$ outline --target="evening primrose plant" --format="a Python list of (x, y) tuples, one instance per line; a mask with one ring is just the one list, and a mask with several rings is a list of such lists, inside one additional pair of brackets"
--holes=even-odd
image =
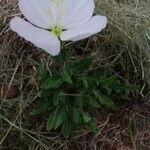
[(89, 129), (95, 133), (97, 133), (98, 129), (96, 120), (96, 116), (100, 116), (100, 111), (102, 107), (107, 107), (113, 110), (118, 110), (119, 99), (117, 103), (117, 97), (121, 94), (128, 92), (133, 88), (130, 85), (125, 83), (120, 79), (116, 76), (112, 76), (107, 69), (101, 68), (95, 69), (91, 69), (93, 63), (94, 57), (92, 56), (77, 57), (76, 61), (71, 51), (63, 51), (56, 57), (57, 63), (60, 67), (56, 70), (51, 71), (52, 75), (50, 75), (45, 66), (41, 64), (38, 69), (38, 75), (39, 87), (40, 95), (38, 104), (32, 109), (32, 114), (39, 115), (48, 114), (47, 127), (47, 131), (53, 130), (62, 131), (61, 133), (66, 137), (73, 135), (79, 130), (86, 128)]
[(99, 69), (90, 69), (93, 63), (94, 57), (90, 55), (83, 58), (80, 56), (76, 56), (80, 58), (75, 59), (73, 51), (65, 49), (61, 44), (65, 41), (78, 41), (89, 37), (99, 32), (107, 26), (107, 17), (98, 15), (93, 16), (94, 8), (94, 0), (19, 0), (19, 8), (28, 21), (26, 21), (18, 17), (11, 20), (10, 25), (11, 29), (19, 35), (36, 46), (44, 50), (55, 58), (58, 66), (52, 71), (51, 76), (42, 63), (38, 69), (38, 80), (40, 93), (39, 104), (32, 109), (32, 114), (37, 115), (47, 113), (49, 114), (47, 125), (47, 130), (52, 130), (61, 129), (65, 137), (67, 137), (82, 127), (90, 128), (95, 133), (97, 130), (97, 125), (95, 121), (95, 114), (99, 111), (101, 107), (108, 107), (114, 110), (118, 108), (117, 107), (113, 99), (116, 95), (130, 90), (130, 86), (123, 82), (115, 76), (112, 76), (107, 70), (98, 68)]
[(107, 23), (107, 17), (98, 15), (93, 16), (94, 8), (94, 0), (19, 0), (19, 7), (21, 11), (25, 17), (28, 21), (26, 21), (18, 17), (11, 20), (10, 25), (11, 29), (17, 33), (22, 37), (36, 46), (43, 49), (48, 53), (53, 56), (58, 55), (61, 49), (61, 41), (76, 41), (90, 37), (90, 36), (99, 32), (106, 27)]

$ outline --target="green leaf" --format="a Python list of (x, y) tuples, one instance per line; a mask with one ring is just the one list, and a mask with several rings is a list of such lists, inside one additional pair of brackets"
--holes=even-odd
[(66, 61), (68, 61), (73, 54), (73, 50), (63, 49), (62, 49), (60, 53), (58, 53), (60, 54), (54, 57), (58, 63), (60, 63), (61, 66), (63, 66)]
[(128, 92), (134, 89), (133, 88), (130, 84), (129, 84), (122, 82), (119, 80), (118, 80), (116, 76), (110, 76), (110, 77), (103, 75), (102, 78), (100, 78), (98, 82), (99, 82), (99, 86), (100, 85), (109, 93), (107, 94), (111, 94), (113, 90), (114, 91), (118, 93), (124, 92)]
[(84, 96), (79, 96), (81, 97), (76, 97), (76, 98), (75, 102), (78, 107), (79, 105), (79, 107), (81, 110), (84, 106), (86, 99), (86, 97)]
[(83, 78), (83, 84), (85, 88), (88, 88), (89, 86), (89, 84), (86, 78)]
[(53, 129), (54, 127), (54, 117), (56, 117), (52, 114), (51, 114), (48, 119), (47, 124), (47, 130), (49, 131)]
[(50, 131), (52, 129), (57, 129), (63, 122), (63, 114), (59, 109), (58, 107), (54, 112), (54, 113), (51, 114), (48, 119), (47, 126), (47, 130)]
[(72, 65), (72, 70), (76, 72), (82, 72), (87, 69), (89, 68), (93, 61), (93, 57), (91, 55), (90, 57), (86, 57), (78, 61), (73, 64)]
[(111, 99), (111, 98), (108, 97), (108, 96), (94, 90), (93, 92), (95, 96), (96, 100), (97, 98), (101, 104), (111, 108), (115, 110), (116, 108), (117, 110), (117, 107), (113, 102)]
[(60, 105), (64, 102), (65, 102), (66, 96), (64, 95), (61, 94), (63, 93), (56, 91), (53, 96), (53, 103), (55, 106)]
[(37, 73), (40, 80), (42, 81), (46, 79), (48, 75), (47, 76), (47, 72), (43, 63), (40, 63), (38, 66)]
[(42, 80), (40, 80), (41, 86), (40, 85), (41, 94), (40, 98), (50, 100), (40, 104), (35, 112), (38, 113), (44, 112), (46, 110), (50, 110), (51, 112), (48, 119), (47, 124), (47, 130), (55, 129), (54, 130), (61, 126), (61, 128), (65, 137), (69, 137), (73, 132), (79, 129), (84, 126), (90, 129), (96, 134), (97, 128), (96, 122), (94, 122), (92, 114), (96, 114), (100, 109), (98, 109), (104, 105), (113, 109), (117, 109), (117, 107), (112, 100), (110, 96), (117, 96), (116, 94), (121, 92), (125, 92), (130, 89), (128, 85), (120, 80), (116, 76), (112, 76), (104, 69), (98, 69), (90, 71), (90, 67), (93, 61), (93, 57), (90, 56), (78, 59), (78, 60), (69, 53), (70, 51), (63, 50), (59, 56), (55, 57), (59, 62), (59, 70), (52, 72), (53, 76), (50, 76), (44, 67), (44, 65), (40, 66), (39, 71), (39, 75)]
[(42, 88), (45, 89), (50, 89), (59, 87), (63, 82), (63, 78), (62, 80), (61, 76), (52, 76), (50, 77), (43, 82), (42, 84)]
[(103, 85), (103, 87), (106, 91), (108, 95), (111, 95), (113, 91), (112, 88), (106, 85), (107, 86)]
[(88, 128), (96, 134), (97, 134), (98, 130), (97, 124), (92, 120), (86, 124), (87, 128)]
[(97, 108), (101, 108), (101, 107), (97, 100), (93, 98), (90, 98), (89, 101), (89, 103), (92, 107)]
[(59, 103), (59, 99), (60, 95), (57, 95), (55, 92), (55, 95), (53, 97), (53, 102), (56, 107)]
[(71, 77), (72, 73), (71, 74), (71, 69), (69, 69), (69, 68), (66, 64), (60, 71), (61, 75), (64, 80), (65, 81), (71, 84), (73, 84)]
[(36, 115), (36, 114), (40, 114), (44, 112), (50, 108), (51, 102), (50, 100), (47, 100), (42, 102), (32, 109), (31, 114)]
[(83, 112), (82, 114), (83, 120), (86, 124), (87, 123), (92, 120), (90, 114), (86, 112)]
[(62, 129), (64, 137), (68, 138), (72, 133), (74, 129), (74, 125), (73, 124), (70, 120), (66, 120), (63, 124), (63, 125)]
[(61, 52), (59, 53), (60, 54), (54, 57), (57, 62), (61, 64), (59, 65), (63, 65), (65, 63), (66, 59), (66, 51), (65, 50), (61, 50)]
[(128, 92), (134, 89), (133, 86), (130, 85), (125, 83), (121, 83), (119, 80), (115, 83), (114, 83), (111, 85), (110, 86), (112, 89), (113, 90), (118, 93), (124, 92)]
[(78, 109), (74, 108), (73, 111), (73, 115), (72, 113), (73, 120), (75, 123), (79, 123), (80, 119), (80, 111)]
[(109, 76), (109, 78), (107, 74), (104, 74), (101, 76), (100, 77), (98, 80), (99, 85), (103, 85), (107, 86), (111, 85), (116, 82), (117, 78), (116, 80), (116, 76)]
[(54, 129), (57, 129), (63, 122), (63, 116), (61, 112), (59, 115), (58, 113), (56, 120), (55, 119), (55, 124)]

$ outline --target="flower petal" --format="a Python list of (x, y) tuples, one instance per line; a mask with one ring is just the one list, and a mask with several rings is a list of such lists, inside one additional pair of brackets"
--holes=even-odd
[(54, 56), (58, 54), (60, 51), (60, 42), (56, 36), (50, 32), (39, 28), (35, 27), (28, 22), (27, 22), (22, 19), (18, 17), (15, 17), (15, 18), (11, 20), (10, 25), (11, 29), (16, 32), (22, 37), (28, 41), (32, 42), (34, 45), (45, 50), (48, 53)]
[(98, 16), (93, 16), (89, 21), (82, 25), (74, 28), (69, 29), (65, 31), (64, 31), (60, 37), (62, 41), (68, 41), (68, 40), (72, 41), (76, 41), (90, 37), (90, 36), (99, 32), (104, 28), (106, 27), (107, 23), (107, 18), (104, 16), (96, 15)]
[(64, 28), (67, 29), (78, 26), (79, 25), (81, 25), (86, 22), (92, 17), (95, 5), (94, 7), (94, 0), (62, 0), (61, 5), (60, 3), (61, 10), (60, 8), (59, 15), (61, 15), (57, 18), (59, 18), (59, 23), (57, 24), (63, 25)]
[(57, 6), (53, 0), (19, 0), (19, 7), (24, 16), (29, 20), (27, 21), (29, 21), (35, 25), (42, 28), (49, 29), (55, 24), (56, 24), (57, 12)]

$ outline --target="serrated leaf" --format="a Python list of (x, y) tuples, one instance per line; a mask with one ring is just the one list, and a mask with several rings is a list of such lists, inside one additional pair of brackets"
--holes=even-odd
[(99, 82), (99, 84), (104, 85), (110, 85), (116, 82), (117, 78), (116, 80), (116, 76), (112, 76), (108, 77), (107, 75), (102, 75), (104, 76), (100, 77)]
[(68, 138), (72, 133), (74, 129), (74, 125), (73, 124), (70, 120), (66, 120), (63, 124), (63, 125), (62, 129), (64, 137)]
[(128, 92), (132, 90), (133, 88), (131, 85), (120, 81), (121, 80), (118, 80), (116, 76), (112, 76), (108, 77), (103, 76), (103, 78), (99, 80), (99, 85), (103, 85), (101, 86), (109, 93), (107, 94), (111, 94), (113, 90), (114, 91), (118, 93), (123, 92)]
[(87, 69), (89, 68), (93, 61), (93, 57), (86, 57), (78, 61), (73, 64), (72, 65), (72, 70), (76, 72), (82, 72)]
[(57, 129), (63, 122), (63, 117), (62, 113), (60, 113), (56, 116), (58, 117), (55, 119), (55, 124), (54, 129)]
[(55, 76), (53, 77), (54, 76), (50, 77), (43, 82), (42, 84), (42, 88), (45, 89), (50, 89), (59, 87), (63, 82), (63, 78), (62, 80), (61, 76)]
[(73, 84), (71, 77), (71, 68), (70, 70), (68, 66), (64, 66), (60, 71), (61, 75), (64, 80), (65, 81), (71, 84)]
[(50, 131), (52, 129), (57, 129), (63, 122), (63, 114), (58, 108), (54, 111), (55, 112), (51, 114), (48, 119), (47, 126), (47, 130)]
[(79, 123), (80, 119), (80, 113), (78, 109), (74, 108), (73, 111), (73, 112), (72, 116), (73, 114), (72, 118), (73, 116), (73, 120), (75, 123)]
[(133, 88), (131, 85), (124, 83), (122, 83), (118, 81), (118, 82), (115, 83), (110, 86), (112, 89), (113, 90), (117, 92), (117, 93), (124, 92), (128, 92), (134, 89)]
[(117, 107), (113, 102), (111, 99), (111, 98), (108, 97), (108, 96), (94, 90), (93, 92), (95, 96), (96, 100), (97, 98), (98, 100), (101, 104), (111, 108), (113, 109), (117, 109)]

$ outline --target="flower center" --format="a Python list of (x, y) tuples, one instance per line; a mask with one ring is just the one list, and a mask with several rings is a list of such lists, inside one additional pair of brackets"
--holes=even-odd
[(62, 27), (58, 26), (54, 26), (52, 29), (52, 33), (53, 33), (57, 36), (59, 37), (61, 34), (63, 30)]

